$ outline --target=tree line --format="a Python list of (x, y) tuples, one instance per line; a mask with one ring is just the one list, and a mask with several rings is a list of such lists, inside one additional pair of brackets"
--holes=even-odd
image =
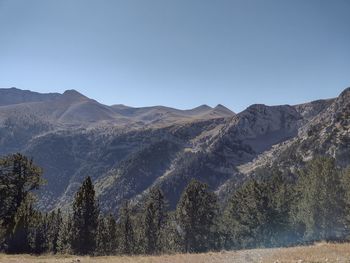
[(326, 157), (317, 157), (312, 160), (302, 169), (294, 174), (286, 173), (274, 167), (262, 168), (235, 191), (225, 206), (221, 205), (216, 194), (209, 189), (207, 185), (193, 179), (184, 190), (174, 211), (169, 211), (165, 197), (161, 189), (157, 187), (152, 188), (138, 205), (125, 200), (116, 216), (101, 213), (92, 181), (88, 176), (84, 181), (75, 196), (70, 211), (57, 210), (46, 213), (39, 211), (35, 206), (35, 197), (33, 193), (43, 184), (41, 169), (25, 156), (20, 154), (5, 156), (0, 162), (0, 249), (8, 253), (60, 253), (84, 255), (147, 254), (156, 254), (178, 252), (189, 252), (193, 253), (227, 249), (285, 246), (304, 244), (321, 240), (336, 241), (347, 241), (350, 237), (350, 170), (342, 170), (337, 167), (334, 159)]

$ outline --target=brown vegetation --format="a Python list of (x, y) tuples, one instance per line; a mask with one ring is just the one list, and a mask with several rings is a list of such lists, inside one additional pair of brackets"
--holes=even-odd
[(229, 263), (233, 262), (237, 263), (244, 262), (286, 262), (290, 263), (295, 262), (350, 262), (350, 243), (340, 244), (319, 243), (315, 245), (289, 248), (259, 249), (234, 251), (226, 252), (198, 254), (184, 254), (153, 256), (130, 256), (126, 257), (120, 256), (98, 257), (81, 257), (75, 256), (53, 255), (34, 256), (26, 255), (10, 255), (0, 254), (0, 263), (13, 263), (17, 262), (26, 263), (71, 263), (75, 262), (88, 263), (94, 262), (101, 263), (111, 262), (109, 263), (161, 263), (212, 263), (216, 262)]

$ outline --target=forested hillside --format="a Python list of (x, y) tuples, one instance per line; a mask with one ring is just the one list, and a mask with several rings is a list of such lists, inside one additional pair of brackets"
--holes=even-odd
[(113, 210), (108, 213), (101, 211), (95, 189), (90, 177), (85, 178), (75, 195), (69, 210), (63, 211), (59, 209), (46, 213), (39, 210), (35, 205), (36, 200), (33, 191), (43, 185), (42, 170), (26, 157), (20, 154), (6, 156), (0, 160), (0, 185), (1, 189), (0, 216), (0, 249), (8, 253), (57, 253), (85, 255), (111, 255), (158, 254), (176, 252), (202, 252), (220, 250), (288, 246), (319, 241), (350, 241), (350, 170), (338, 168), (334, 159), (326, 157), (317, 157), (311, 160), (292, 177), (275, 167), (264, 167), (252, 178), (243, 183), (229, 198), (226, 206), (220, 206), (220, 201), (216, 193), (212, 192), (207, 185), (197, 180), (191, 180), (184, 189), (174, 209), (170, 208), (164, 193), (159, 187), (153, 187), (141, 201), (136, 204), (126, 200), (121, 204), (117, 218)]

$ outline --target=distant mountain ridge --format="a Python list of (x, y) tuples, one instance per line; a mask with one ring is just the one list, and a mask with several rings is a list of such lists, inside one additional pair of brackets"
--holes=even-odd
[(220, 118), (234, 116), (233, 112), (221, 105), (214, 108), (204, 105), (188, 110), (182, 110), (161, 106), (134, 108), (122, 105), (109, 106), (101, 104), (94, 100), (88, 98), (75, 90), (66, 90), (63, 94), (55, 93), (44, 94), (28, 91), (24, 91), (14, 88), (9, 89), (0, 89), (0, 106), (7, 106), (6, 108), (2, 108), (3, 116), (7, 117), (10, 113), (21, 114), (32, 114), (38, 116), (43, 119), (45, 119), (53, 125), (93, 126), (102, 122), (106, 122), (114, 125), (137, 124), (141, 125), (152, 124), (167, 125), (174, 122), (179, 122), (198, 119)]
[(21, 90), (13, 87), (13, 88), (4, 89), (0, 89), (0, 106), (1, 106), (24, 103), (32, 102), (47, 101), (52, 100), (60, 96), (62, 94), (56, 93), (51, 93), (45, 94), (34, 92), (27, 90)]
[(75, 192), (84, 178), (89, 175), (93, 178), (102, 210), (115, 213), (123, 199), (129, 199), (136, 202), (142, 199), (152, 186), (157, 185), (163, 189), (171, 207), (175, 205), (185, 185), (193, 178), (204, 181), (224, 199), (260, 167), (268, 165), (276, 165), (292, 173), (313, 155), (326, 154), (337, 158), (339, 166), (347, 166), (350, 162), (350, 114), (350, 87), (335, 98), (294, 105), (268, 106), (261, 104), (252, 105), (237, 115), (222, 105), (218, 105), (214, 108), (204, 105), (188, 110), (180, 110), (162, 106), (136, 108), (120, 105), (107, 106), (85, 96), (74, 90), (69, 90), (61, 94), (55, 93), (43, 94), (15, 89), (0, 89), (0, 155), (19, 151), (31, 156), (44, 170), (44, 177), (48, 182), (39, 193), (39, 204), (42, 209), (49, 210), (56, 207), (64, 207), (70, 203)]

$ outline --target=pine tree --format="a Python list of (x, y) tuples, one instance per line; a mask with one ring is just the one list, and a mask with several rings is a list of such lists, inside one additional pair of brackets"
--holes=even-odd
[(134, 236), (134, 229), (131, 216), (131, 212), (128, 201), (125, 201), (120, 209), (120, 215), (118, 225), (119, 243), (118, 241), (120, 253), (123, 254), (133, 254), (134, 252), (135, 239)]
[(96, 251), (98, 255), (107, 255), (109, 252), (110, 241), (110, 237), (106, 222), (105, 218), (101, 216), (100, 217), (98, 223), (97, 233), (96, 242)]
[(332, 240), (341, 238), (345, 228), (344, 221), (345, 216), (344, 212), (345, 202), (344, 204), (345, 197), (342, 185), (341, 174), (335, 164), (335, 160), (327, 157), (317, 157), (308, 163), (305, 169), (301, 171), (300, 177), (298, 183), (298, 189), (299, 195), (295, 215), (296, 222), (304, 226), (305, 231), (304, 236), (304, 240), (308, 241), (315, 240)]
[(34, 162), (23, 155), (18, 153), (19, 154), (10, 155), (0, 160), (0, 219), (3, 236), (2, 239), (9, 236), (14, 230), (16, 222), (15, 218), (19, 209), (24, 202), (31, 201), (32, 203), (32, 196), (31, 191), (38, 189), (40, 185), (42, 185), (43, 181), (41, 177), (42, 173), (41, 169), (33, 163)]
[(268, 247), (285, 244), (291, 241), (289, 213), (292, 201), (289, 190), (281, 173), (276, 170), (271, 169), (267, 174), (260, 174), (261, 180), (251, 179), (236, 191), (230, 200), (224, 213), (224, 224), (226, 231), (226, 237), (225, 248), (231, 248)]
[(72, 253), (72, 249), (71, 246), (73, 238), (72, 237), (72, 218), (69, 214), (68, 216), (62, 218), (62, 221), (61, 226), (59, 230), (57, 241), (57, 252), (63, 254), (67, 254)]
[(229, 240), (228, 248), (236, 247), (240, 248), (256, 246), (258, 242), (256, 240), (258, 233), (261, 232), (259, 228), (264, 226), (263, 221), (263, 214), (267, 207), (260, 207), (264, 204), (259, 185), (256, 180), (251, 180), (246, 183), (239, 189), (235, 192), (230, 201), (225, 212), (225, 224), (227, 228)]
[(106, 219), (107, 223), (106, 223), (109, 235), (109, 241), (107, 249), (107, 253), (111, 255), (112, 254), (116, 253), (117, 247), (117, 226), (116, 222), (114, 218), (111, 214), (109, 214)]
[(93, 184), (90, 177), (87, 177), (78, 191), (75, 197), (73, 204), (73, 214), (72, 237), (72, 248), (74, 253), (79, 254), (93, 254), (95, 250), (96, 246), (96, 238), (98, 223), (99, 209), (95, 197), (95, 193)]
[(48, 251), (49, 249), (48, 231), (49, 227), (49, 222), (48, 215), (46, 214), (37, 213), (37, 216), (33, 216), (31, 219), (33, 223), (32, 226), (30, 233), (31, 233), (31, 241), (30, 243), (31, 247), (31, 251), (36, 254), (40, 254)]
[(179, 231), (182, 237), (184, 252), (203, 252), (213, 247), (215, 243), (214, 236), (215, 229), (214, 229), (217, 217), (218, 208), (217, 199), (214, 193), (209, 192), (207, 185), (195, 180), (192, 180), (183, 192), (176, 209), (176, 215)]
[(57, 212), (53, 211), (48, 215), (48, 231), (47, 235), (48, 243), (48, 250), (52, 253), (57, 253), (57, 247), (58, 237), (61, 225), (62, 225), (62, 217), (60, 209), (58, 209)]
[(176, 221), (176, 211), (169, 211), (167, 215), (167, 219), (165, 223), (163, 231), (162, 246), (162, 251), (166, 253), (170, 253), (179, 252), (183, 250), (183, 241), (179, 231), (180, 230), (178, 225)]
[(7, 252), (12, 253), (30, 253), (33, 246), (34, 234), (32, 231), (32, 223), (36, 216), (36, 213), (33, 208), (31, 202), (23, 202), (15, 215), (14, 222), (14, 226), (11, 233), (7, 237)]
[(267, 246), (285, 246), (290, 244), (294, 244), (298, 242), (298, 234), (296, 232), (292, 223), (291, 214), (291, 209), (294, 204), (295, 200), (295, 181), (287, 175), (285, 175), (280, 171), (275, 168), (270, 169), (270, 176), (265, 183), (268, 189), (267, 188), (269, 202), (271, 203), (270, 207), (274, 212), (269, 214), (273, 217), (268, 219), (268, 224), (270, 228), (270, 236), (267, 242)]
[(164, 196), (162, 192), (159, 188), (153, 188), (150, 192), (146, 201), (144, 214), (143, 217), (143, 234), (144, 252), (147, 254), (152, 254), (159, 253), (163, 246), (162, 237), (162, 233), (164, 228), (166, 217)]
[(342, 181), (344, 192), (344, 231), (343, 235), (346, 240), (350, 240), (350, 168), (348, 168), (344, 170), (342, 174)]

